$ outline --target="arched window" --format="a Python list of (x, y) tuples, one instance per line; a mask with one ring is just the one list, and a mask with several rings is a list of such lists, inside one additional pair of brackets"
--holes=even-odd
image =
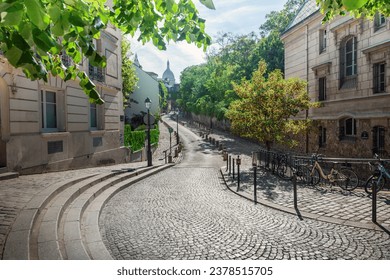
[(339, 121), (339, 138), (340, 140), (353, 139), (355, 138), (357, 130), (356, 119), (352, 118), (344, 118)]
[(357, 64), (357, 41), (356, 37), (352, 36), (353, 37), (348, 37), (343, 40), (341, 44), (340, 53), (340, 73), (341, 77), (340, 82), (340, 88), (352, 88), (356, 86)]

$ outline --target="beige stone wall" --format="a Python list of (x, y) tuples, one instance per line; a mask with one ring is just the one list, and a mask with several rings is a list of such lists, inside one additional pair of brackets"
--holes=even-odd
[[(51, 171), (58, 169), (76, 168), (95, 165), (101, 163), (107, 163), (122, 162), (128, 159), (128, 151), (122, 147), (123, 122), (120, 121), (120, 117), (123, 113), (123, 100), (121, 90), (122, 81), (121, 76), (121, 36), (120, 31), (110, 27), (102, 35), (101, 51), (103, 55), (107, 55), (108, 66), (104, 73), (104, 82), (95, 81), (98, 90), (106, 104), (97, 107), (98, 128), (90, 128), (90, 104), (88, 98), (79, 86), (77, 81), (71, 81), (65, 82), (56, 77), (50, 77), (47, 83), (40, 81), (31, 81), (24, 76), (21, 70), (12, 68), (4, 57), (0, 56), (0, 88), (0, 117), (1, 154), (0, 161), (1, 167), (5, 165), (8, 170), (15, 170), (25, 173)], [(46, 90), (56, 92), (57, 108), (57, 129), (50, 131), (42, 128), (41, 90)], [(84, 59), (81, 66), (88, 74), (88, 61)]]
[[(321, 24), (322, 15), (317, 13), (294, 27), (282, 36), (285, 46), (285, 68), (286, 78), (298, 77), (308, 81), (308, 87), (309, 95), (313, 101), (318, 101), (319, 89), (318, 79), (326, 76), (326, 99), (319, 108), (309, 110), (309, 118), (313, 119), (318, 121), (318, 127), (321, 125), (327, 129), (327, 145), (321, 152), (334, 156), (363, 157), (371, 157), (373, 145), (373, 127), (380, 125), (385, 127), (385, 150), (390, 153), (390, 128), (389, 124), (390, 116), (390, 21), (388, 17), (386, 25), (378, 30), (375, 30), (373, 22), (365, 19), (354, 19), (347, 16), (337, 18), (331, 22), (324, 25)], [(355, 87), (344, 89), (340, 89), (340, 55), (341, 41), (349, 36), (357, 36), (357, 82)], [(373, 64), (379, 62), (386, 62), (386, 93), (373, 94)], [(352, 140), (339, 140), (339, 120), (347, 117), (351, 117), (357, 120), (356, 137)], [(311, 153), (318, 150), (318, 132), (315, 128), (310, 134), (307, 152)], [(320, 29), (327, 31), (327, 46), (325, 51), (320, 53)], [(362, 132), (368, 132), (368, 139), (361, 139)]]

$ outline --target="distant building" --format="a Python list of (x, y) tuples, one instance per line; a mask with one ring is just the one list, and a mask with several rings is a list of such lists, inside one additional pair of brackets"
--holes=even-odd
[[(145, 100), (148, 96), (152, 102), (150, 110), (150, 114), (154, 115), (159, 113), (160, 105), (160, 88), (157, 74), (153, 72), (148, 72), (143, 69), (136, 54), (134, 59), (134, 63), (136, 74), (138, 78), (138, 82), (134, 91), (130, 96), (131, 100), (129, 106), (125, 109), (125, 113), (127, 122), (141, 124), (139, 120), (142, 120), (143, 115), (146, 114), (147, 110), (145, 106)], [(138, 122), (134, 119), (138, 119)]]
[(390, 148), (390, 20), (380, 14), (376, 15), (374, 21), (363, 19), (355, 19), (349, 16), (338, 17), (325, 25), (321, 23), (323, 16), (319, 11), (314, 0), (309, 0), (302, 7), (296, 17), (282, 36), (285, 47), (285, 78), (298, 77), (308, 81), (308, 91), (312, 100), (321, 102), (322, 107), (309, 110), (306, 114), (308, 118), (315, 120), (316, 128), (302, 143), (301, 151), (308, 152), (314, 152), (319, 150), (327, 155), (353, 157), (371, 157), (375, 152), (385, 157), (389, 156)]
[[(100, 105), (90, 104), (88, 96), (84, 93), (76, 81), (69, 81), (65, 82), (58, 77), (50, 77), (48, 82), (40, 81), (32, 81), (25, 76), (20, 69), (13, 68), (1, 54), (0, 57), (0, 170), (11, 171), (19, 171), (23, 173), (33, 173), (84, 167), (110, 163), (117, 163), (126, 161), (127, 151), (123, 146), (123, 116), (121, 66), (121, 32), (113, 27), (109, 27), (101, 33), (101, 39), (95, 40), (95, 46), (99, 53), (107, 57), (107, 68), (103, 69), (91, 65), (85, 58), (80, 66), (91, 77), (106, 104)], [(62, 58), (65, 65), (70, 65), (74, 62), (65, 54)]]
[(179, 90), (179, 85), (180, 84), (176, 83), (175, 77), (173, 73), (170, 68), (170, 63), (168, 59), (167, 63), (167, 67), (162, 76), (162, 80), (168, 91), (168, 111), (175, 109), (175, 105), (174, 100), (176, 99), (176, 95)]

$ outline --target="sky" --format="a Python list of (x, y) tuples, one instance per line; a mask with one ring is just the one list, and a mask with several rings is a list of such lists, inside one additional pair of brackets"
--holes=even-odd
[[(213, 0), (216, 10), (211, 10), (205, 7), (197, 0), (193, 0), (198, 9), (200, 17), (206, 20), (206, 33), (210, 35), (214, 40), (219, 32), (230, 32), (234, 34), (247, 34), (251, 32), (259, 33), (259, 27), (265, 20), (265, 16), (272, 11), (280, 11), (288, 0)], [(144, 45), (135, 39), (129, 38), (131, 42), (132, 60), (136, 53), (139, 61), (144, 71), (154, 72), (161, 78), (167, 66), (167, 62), (169, 59), (171, 69), (175, 76), (177, 84), (180, 79), (180, 73), (187, 67), (205, 62), (205, 54), (202, 48), (198, 48), (193, 44), (189, 44), (185, 42), (174, 43), (170, 42), (167, 46), (167, 50), (163, 51), (159, 50), (150, 43)]]

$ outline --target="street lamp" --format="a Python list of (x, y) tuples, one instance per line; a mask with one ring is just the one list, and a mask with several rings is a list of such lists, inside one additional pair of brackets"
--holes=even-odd
[(177, 146), (179, 143), (179, 110), (178, 108), (176, 112), (177, 114)]
[(146, 166), (152, 166), (152, 158), (151, 147), (150, 130), (150, 107), (152, 102), (151, 101), (148, 96), (145, 100), (145, 105), (147, 109), (147, 126), (148, 124), (147, 131), (147, 137), (148, 141), (147, 146), (147, 159), (148, 165)]

